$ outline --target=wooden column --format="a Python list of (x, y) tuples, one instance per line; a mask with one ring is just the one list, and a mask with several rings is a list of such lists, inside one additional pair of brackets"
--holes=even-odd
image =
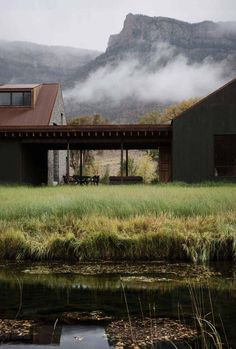
[(84, 150), (80, 149), (80, 174), (78, 175), (83, 176), (83, 151)]
[(121, 182), (123, 182), (123, 142), (121, 142), (121, 160), (120, 164), (121, 168)]
[(69, 185), (70, 170), (70, 150), (69, 141), (67, 144), (67, 151), (66, 166), (66, 170), (67, 182)]
[(126, 176), (127, 178), (129, 174), (128, 171), (128, 149), (126, 149)]
[(171, 147), (167, 146), (161, 146), (159, 149), (159, 181), (162, 182), (166, 183), (171, 181), (172, 178), (171, 173)]

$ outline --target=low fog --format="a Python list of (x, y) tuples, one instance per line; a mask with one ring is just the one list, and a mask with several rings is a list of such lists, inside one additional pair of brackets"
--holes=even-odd
[[(167, 103), (174, 102), (193, 97), (201, 97), (207, 94), (223, 84), (227, 79), (224, 74), (225, 68), (224, 61), (220, 63), (214, 63), (211, 58), (206, 59), (201, 63), (190, 64), (187, 58), (182, 55), (174, 56), (175, 48), (164, 44), (159, 44), (156, 51), (151, 55), (149, 64), (144, 65), (138, 60), (126, 58), (116, 66), (108, 65), (94, 72), (83, 82), (79, 82), (74, 89), (65, 92), (66, 97), (76, 99), (78, 103), (100, 102), (104, 100), (108, 100), (113, 104), (120, 104), (124, 100), (128, 98), (133, 98), (145, 102), (158, 102)], [(163, 65), (163, 61), (167, 62)]]

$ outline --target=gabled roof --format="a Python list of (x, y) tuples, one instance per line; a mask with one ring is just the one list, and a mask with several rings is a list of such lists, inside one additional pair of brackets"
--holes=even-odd
[[(208, 101), (210, 98), (222, 92), (232, 85), (234, 85), (236, 86), (236, 78), (234, 78), (227, 83), (222, 86), (205, 97), (201, 99), (190, 107), (184, 111), (182, 112), (178, 115), (171, 121), (173, 121), (183, 116), (188, 113), (188, 112), (201, 105)], [(236, 103), (236, 99), (235, 97), (235, 101)]]
[(49, 125), (59, 88), (59, 84), (55, 83), (51, 84), (41, 84), (9, 85), (0, 85), (0, 91), (13, 90), (11, 91), (22, 90), (32, 90), (37, 87), (39, 89), (37, 99), (35, 105), (31, 107), (12, 107), (4, 106), (0, 107), (0, 126), (42, 126)]

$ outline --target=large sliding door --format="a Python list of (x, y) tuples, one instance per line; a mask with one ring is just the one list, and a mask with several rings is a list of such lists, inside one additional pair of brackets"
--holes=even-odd
[(236, 135), (216, 135), (214, 141), (214, 156), (215, 170), (214, 168), (216, 178), (223, 179), (236, 180)]

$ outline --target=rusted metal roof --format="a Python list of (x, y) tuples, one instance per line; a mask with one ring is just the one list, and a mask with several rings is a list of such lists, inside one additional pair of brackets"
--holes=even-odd
[[(0, 106), (0, 127), (9, 126), (13, 126), (17, 127), (22, 126), (44, 126), (49, 125), (53, 109), (59, 88), (59, 84), (53, 83), (55, 84), (42, 84), (35, 104), (33, 107), (11, 106)], [(1, 85), (0, 90), (7, 90), (6, 86), (10, 86), (9, 90), (16, 90), (17, 88), (21, 90), (32, 89), (40, 85)]]

